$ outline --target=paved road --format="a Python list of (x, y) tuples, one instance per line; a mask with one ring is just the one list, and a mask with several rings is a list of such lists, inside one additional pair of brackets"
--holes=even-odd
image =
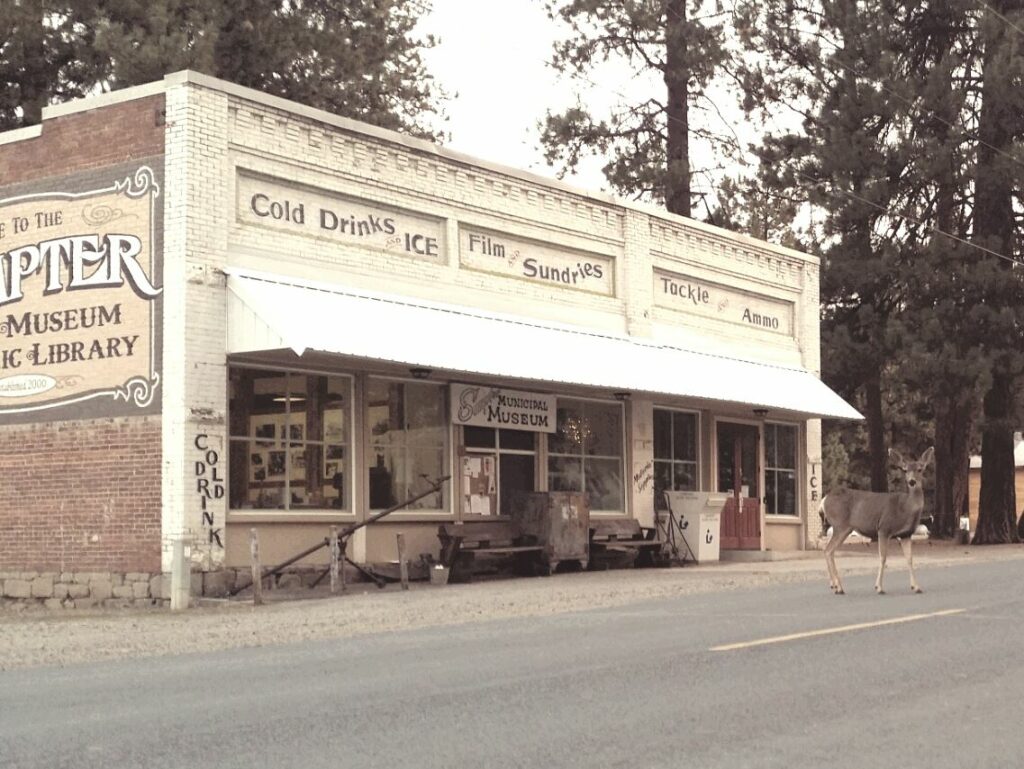
[[(1024, 623), (1020, 563), (1004, 562), (923, 571), (924, 596), (905, 593), (905, 574), (892, 573), (884, 598), (871, 593), (872, 576), (848, 578), (848, 596), (833, 597), (822, 582), (725, 592), (531, 620), (495, 621), (327, 642), (0, 673), (0, 768), (177, 767), (428, 768), (435, 767), (718, 767), (730, 769), (745, 767), (1016, 767), (1024, 763), (1021, 703), (1024, 681), (1020, 660)], [(790, 640), (717, 652), (714, 647), (795, 634)], [(860, 623), (869, 627), (822, 635), (798, 635)]]

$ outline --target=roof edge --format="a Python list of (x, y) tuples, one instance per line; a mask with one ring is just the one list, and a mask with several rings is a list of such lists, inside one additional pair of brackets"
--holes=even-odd
[[(767, 251), (812, 265), (820, 265), (820, 257), (672, 213), (655, 205), (626, 200), (606, 192), (590, 190), (532, 172), (473, 156), (420, 139), (341, 116), (192, 70), (183, 70), (168, 74), (161, 80), (44, 107), (42, 114), (43, 121), (165, 93), (170, 89), (189, 85), (209, 89), (318, 122), (348, 132), (403, 146), (407, 149), (552, 189), (588, 200), (638, 213), (713, 236), (740, 242), (750, 248)], [(0, 145), (39, 136), (42, 129), (39, 125), (0, 134)]]

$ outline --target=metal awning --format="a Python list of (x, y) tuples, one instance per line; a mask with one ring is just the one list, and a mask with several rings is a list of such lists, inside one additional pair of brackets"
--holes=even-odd
[(474, 309), (348, 289), (337, 285), (308, 282), (288, 277), (231, 269), (229, 273), (228, 353), (290, 349), (300, 356), (309, 350), (471, 374), (594, 387), (617, 391), (678, 396), (785, 411), (797, 416), (860, 419), (861, 415), (809, 371), (689, 351), (632, 337), (590, 332), (567, 325), (543, 324), (517, 316), (490, 314)]

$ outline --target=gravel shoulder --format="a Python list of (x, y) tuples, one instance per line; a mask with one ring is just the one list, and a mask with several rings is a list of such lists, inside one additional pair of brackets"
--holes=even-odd
[[(287, 594), (270, 592), (271, 602), (259, 608), (241, 600), (210, 602), (186, 612), (132, 610), (45, 612), (0, 612), (0, 670), (37, 666), (60, 666), (108, 660), (293, 643), (498, 619), (535, 617), (629, 604), (654, 599), (820, 579), (823, 591), (828, 590), (821, 553), (791, 553), (786, 559), (752, 563), (733, 562), (665, 569), (617, 570), (556, 575), (548, 578), (503, 579), (440, 587), (415, 582), (407, 593), (394, 585), (382, 591), (360, 585), (344, 596), (308, 598), (310, 591)], [(967, 547), (936, 543), (915, 546), (915, 563), (926, 589), (928, 569), (999, 560), (1024, 560), (1024, 546)], [(876, 550), (862, 545), (845, 548), (837, 560), (843, 575), (873, 573), (877, 567)], [(905, 565), (894, 545), (886, 572), (893, 572), (893, 590)]]

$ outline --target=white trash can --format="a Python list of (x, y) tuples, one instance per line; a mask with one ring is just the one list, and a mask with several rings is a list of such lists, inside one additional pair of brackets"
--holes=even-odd
[(693, 556), (698, 563), (718, 561), (720, 557), (720, 526), (721, 514), (727, 496), (705, 492), (665, 492), (672, 510), (679, 522), (685, 542)]

